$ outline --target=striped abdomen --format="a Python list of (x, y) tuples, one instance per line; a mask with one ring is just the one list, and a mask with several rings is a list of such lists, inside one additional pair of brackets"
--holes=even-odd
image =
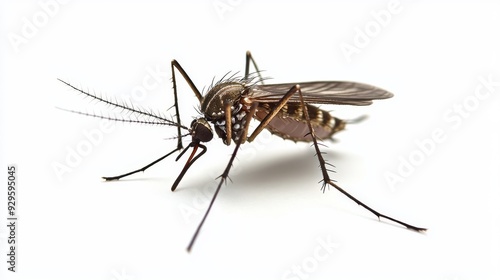
[[(285, 104), (282, 108), (266, 127), (271, 132), (285, 139), (289, 139), (295, 141), (304, 141), (308, 142), (312, 141), (311, 136), (308, 135), (309, 130), (301, 104)], [(316, 135), (320, 139), (327, 139), (332, 138), (333, 134), (344, 129), (346, 123), (343, 120), (333, 117), (330, 113), (315, 106), (306, 104), (312, 126)], [(275, 104), (271, 103), (260, 103), (254, 118), (262, 121), (269, 112), (271, 111)]]

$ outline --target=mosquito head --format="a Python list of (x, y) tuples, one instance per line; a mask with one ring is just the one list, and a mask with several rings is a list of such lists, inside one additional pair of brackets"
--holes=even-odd
[(192, 121), (190, 131), (191, 136), (192, 134), (193, 141), (208, 142), (212, 140), (213, 136), (212, 128), (205, 118), (197, 118)]

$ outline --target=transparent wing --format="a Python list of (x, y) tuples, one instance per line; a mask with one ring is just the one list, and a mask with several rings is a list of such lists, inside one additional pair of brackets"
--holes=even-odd
[[(277, 102), (294, 86), (298, 84), (300, 86), (305, 102), (311, 104), (334, 104), (357, 105), (370, 105), (372, 100), (389, 98), (394, 95), (387, 91), (371, 85), (361, 83), (341, 81), (319, 81), (315, 82), (258, 85), (253, 86), (247, 97), (259, 102), (265, 102), (270, 103)], [(288, 102), (295, 103), (300, 102), (299, 95), (295, 93)]]

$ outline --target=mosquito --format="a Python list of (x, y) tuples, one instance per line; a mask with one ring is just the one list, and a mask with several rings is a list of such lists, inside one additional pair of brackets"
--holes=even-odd
[[(211, 85), (205, 95), (201, 93), (177, 60), (172, 60), (171, 67), (174, 101), (175, 115), (170, 119), (161, 114), (126, 103), (108, 99), (81, 89), (60, 79), (61, 82), (85, 96), (129, 114), (125, 117), (116, 117), (63, 109), (71, 112), (116, 121), (177, 127), (177, 147), (168, 153), (141, 168), (121, 175), (102, 178), (106, 181), (118, 180), (122, 178), (145, 170), (178, 151), (177, 161), (191, 148), (193, 148), (183, 168), (171, 187), (172, 192), (176, 189), (186, 173), (195, 162), (208, 151), (204, 143), (210, 142), (216, 134), (228, 146), (235, 142), (234, 150), (224, 170), (220, 176), (220, 180), (207, 209), (189, 243), (186, 251), (190, 252), (209, 214), (223, 184), (228, 178), (234, 160), (242, 144), (252, 141), (265, 129), (284, 139), (305, 142), (312, 142), (322, 175), (321, 188), (323, 192), (331, 186), (373, 214), (379, 219), (386, 219), (418, 232), (425, 232), (426, 228), (417, 227), (380, 213), (359, 200), (339, 186), (330, 176), (332, 165), (325, 160), (319, 147), (318, 140), (331, 139), (338, 132), (344, 130), (346, 125), (360, 120), (343, 120), (333, 116), (329, 112), (315, 106), (321, 104), (348, 105), (364, 106), (372, 104), (373, 100), (391, 98), (393, 94), (385, 90), (363, 83), (340, 81), (323, 81), (296, 83), (265, 84), (260, 71), (251, 53), (247, 50), (244, 77), (238, 77), (234, 74), (226, 78), (227, 74), (219, 81)], [(182, 76), (198, 99), (200, 116), (194, 118), (189, 127), (182, 125), (180, 115), (178, 99), (176, 71)], [(181, 138), (191, 135), (191, 141), (184, 149)], [(254, 130), (250, 131), (250, 123), (254, 119), (260, 122)], [(250, 63), (255, 68), (255, 72), (250, 73)]]

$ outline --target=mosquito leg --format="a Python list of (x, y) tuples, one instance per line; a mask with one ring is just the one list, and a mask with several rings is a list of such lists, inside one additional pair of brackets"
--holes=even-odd
[[(171, 61), (171, 67), (172, 79), (174, 94), (174, 103), (177, 123), (180, 124), (181, 122), (180, 118), (180, 114), (177, 93), (177, 85), (176, 81), (174, 68), (176, 68), (183, 77), (190, 87), (200, 102), (201, 102), (202, 96), (192, 80), (190, 78), (186, 72), (178, 62), (175, 59)], [(181, 129), (182, 128), (178, 127), (178, 137), (179, 135), (177, 146), (178, 144), (178, 149), (182, 149)]]
[(230, 102), (225, 102), (225, 119), (226, 135), (225, 144), (229, 146), (231, 144), (232, 134), (232, 117), (231, 106), (232, 106)]
[(190, 78), (186, 72), (176, 60), (174, 58), (171, 63), (172, 75), (173, 85), (175, 94), (176, 96), (176, 84), (175, 80), (174, 67), (179, 71), (199, 100), (201, 103), (202, 96), (192, 80)]
[(241, 143), (245, 143), (247, 139), (249, 127), (249, 125), (256, 111), (259, 104), (258, 102), (253, 102), (246, 116), (245, 126), (242, 132), (242, 134), (241, 139), (242, 137)]
[(223, 183), (228, 179), (230, 169), (231, 169), (234, 160), (242, 142), (242, 137), (237, 141), (235, 141), (236, 145), (232, 155), (224, 171), (220, 177), (220, 181), (214, 194), (205, 213), (194, 234), (187, 248), (187, 251), (190, 252), (199, 233), (210, 211), (219, 192)]
[(246, 121), (243, 130), (240, 132), (239, 139), (235, 140), (236, 146), (234, 151), (227, 166), (223, 173), (220, 177), (221, 179), (207, 210), (203, 217), (188, 246), (186, 251), (190, 252), (195, 241), (207, 217), (218, 194), (222, 185), (227, 179), (229, 175), (229, 172), (235, 158), (240, 146), (246, 141), (250, 123), (253, 116), (258, 106), (258, 102), (254, 102), (250, 108), (249, 112), (246, 116)]
[(260, 123), (257, 127), (252, 133), (250, 137), (247, 138), (248, 142), (252, 142), (255, 138), (269, 123), (283, 107), (288, 101), (297, 91), (300, 87), (297, 85), (293, 87), (281, 98), (281, 99), (277, 104)]
[(177, 85), (176, 81), (174, 68), (178, 70), (190, 87), (200, 101), (202, 97), (201, 94), (196, 87), (193, 82), (182, 67), (176, 60), (172, 60), (171, 64), (172, 80), (174, 92), (174, 105), (176, 113), (176, 118), (178, 133), (178, 139), (177, 148), (167, 154), (147, 165), (141, 168), (134, 171), (123, 174), (118, 176), (108, 177), (103, 177), (104, 180), (109, 181), (114, 180), (118, 180), (122, 178), (145, 170), (164, 159), (170, 155), (175, 152), (183, 149), (182, 143), (181, 124), (179, 108), (178, 100), (177, 96)]
[(141, 168), (131, 172), (126, 173), (121, 175), (110, 177), (102, 177), (103, 179), (107, 181), (118, 180), (122, 178), (136, 173), (145, 171), (145, 170), (164, 159), (172, 154), (177, 151), (180, 150), (179, 147), (172, 151), (156, 160), (145, 166)]
[(318, 145), (314, 131), (313, 127), (312, 127), (308, 112), (304, 102), (300, 87), (297, 85), (291, 89), (297, 92), (300, 96), (301, 103), (302, 105), (313, 143), (320, 165), (323, 177), (323, 183), (322, 190), (325, 191), (326, 185), (330, 185), (334, 187), (343, 194), (378, 217), (378, 219), (383, 218), (394, 222), (402, 225), (409, 229), (420, 232), (426, 231), (426, 228), (422, 228), (411, 225), (395, 219), (386, 215), (380, 213), (371, 208), (344, 190), (332, 181), (329, 176), (328, 171), (326, 167), (328, 164), (324, 159)]
[(252, 56), (250, 51), (247, 51), (246, 54), (245, 74), (245, 78), (246, 80), (249, 76), (250, 61), (252, 63), (255, 69), (257, 74), (258, 74), (259, 80), (262, 83), (260, 84), (264, 84), (263, 81), (263, 77), (262, 79), (261, 73), (255, 61)]

